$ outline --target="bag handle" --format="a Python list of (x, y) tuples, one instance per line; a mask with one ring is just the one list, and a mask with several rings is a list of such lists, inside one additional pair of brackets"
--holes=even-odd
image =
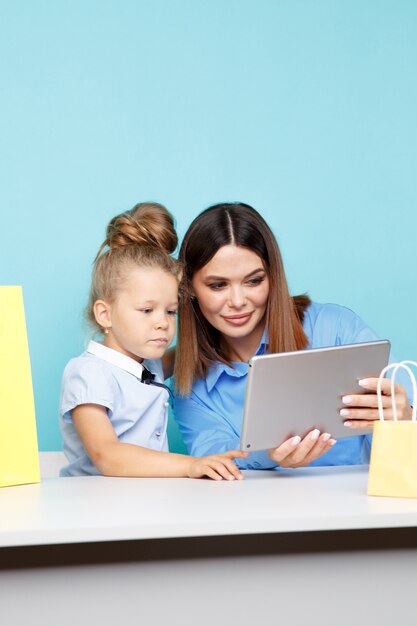
[(410, 368), (409, 365), (417, 366), (417, 362), (406, 360), (399, 363), (388, 364), (381, 372), (378, 381), (377, 389), (378, 405), (379, 419), (384, 422), (384, 410), (382, 404), (382, 390), (381, 392), (382, 380), (387, 372), (392, 369), (394, 369), (391, 380), (391, 401), (393, 413), (393, 420), (398, 422), (395, 392), (395, 378), (399, 369), (404, 369), (408, 373), (413, 389), (413, 398), (412, 421), (417, 421), (417, 383), (416, 378), (413, 372)]

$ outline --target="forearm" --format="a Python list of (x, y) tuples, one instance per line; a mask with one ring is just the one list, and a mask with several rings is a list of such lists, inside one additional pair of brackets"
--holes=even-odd
[(118, 441), (112, 442), (93, 452), (90, 452), (91, 459), (101, 474), (106, 476), (123, 477), (188, 477), (190, 474), (190, 464), (193, 458), (185, 455), (156, 451), (143, 447)]

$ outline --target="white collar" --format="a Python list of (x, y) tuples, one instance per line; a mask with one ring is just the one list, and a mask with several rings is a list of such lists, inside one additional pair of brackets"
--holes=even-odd
[(133, 375), (140, 380), (141, 380), (144, 368), (142, 364), (132, 358), (102, 344), (98, 342), (91, 340), (88, 345), (86, 351), (120, 368)]

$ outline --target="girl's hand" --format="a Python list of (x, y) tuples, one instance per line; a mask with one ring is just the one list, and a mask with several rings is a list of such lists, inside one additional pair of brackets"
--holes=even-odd
[(315, 460), (330, 449), (336, 442), (329, 433), (324, 433), (320, 434), (319, 430), (315, 429), (309, 433), (302, 439), (298, 436), (293, 437), (274, 449), (270, 449), (268, 453), (271, 459), (277, 463), (280, 467), (293, 468), (304, 466)]
[(188, 475), (191, 478), (200, 478), (206, 476), (214, 480), (240, 480), (244, 477), (232, 459), (239, 458), (243, 458), (247, 457), (247, 453), (236, 450), (231, 450), (226, 453), (201, 457), (191, 457)]
[[(359, 381), (359, 385), (371, 393), (361, 394), (350, 394), (342, 397), (342, 401), (346, 408), (341, 409), (340, 413), (342, 417), (346, 418), (344, 425), (349, 428), (354, 429), (372, 428), (374, 421), (379, 419), (378, 407), (377, 390), (378, 378), (370, 378)], [(397, 409), (397, 419), (402, 420), (411, 419), (412, 411), (405, 390), (401, 385), (395, 384), (395, 397)], [(391, 403), (391, 379), (383, 379), (381, 387), (382, 393), (382, 402), (384, 409), (384, 418), (388, 420), (393, 420), (393, 413)]]

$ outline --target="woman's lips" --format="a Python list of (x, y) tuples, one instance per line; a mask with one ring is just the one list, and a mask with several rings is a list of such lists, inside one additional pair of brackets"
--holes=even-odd
[(234, 326), (241, 326), (245, 324), (251, 317), (253, 313), (254, 312), (250, 312), (248, 313), (230, 316), (223, 316), (223, 319), (228, 323)]

